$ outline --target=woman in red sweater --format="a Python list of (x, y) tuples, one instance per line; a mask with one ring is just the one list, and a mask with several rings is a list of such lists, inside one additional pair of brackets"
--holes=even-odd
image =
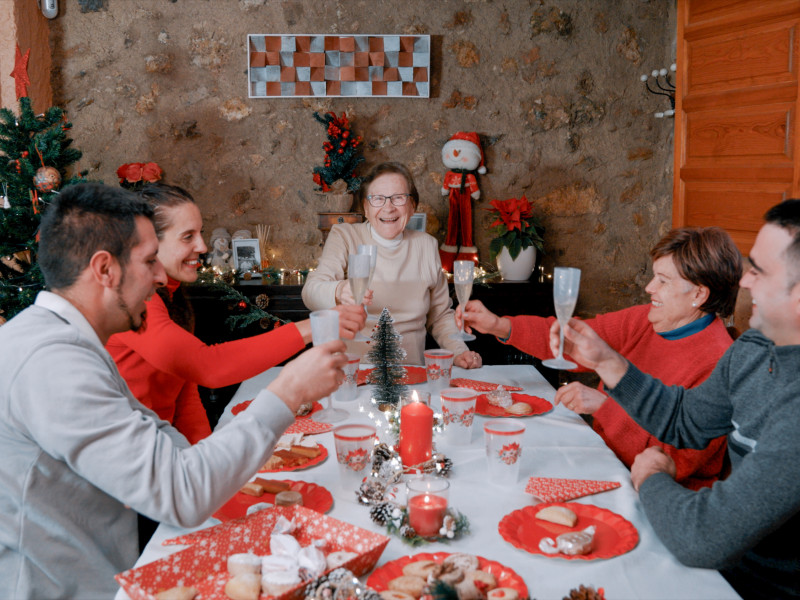
[[(645, 289), (651, 297), (650, 303), (598, 316), (587, 321), (607, 343), (643, 371), (657, 377), (667, 384), (694, 387), (707, 378), (732, 341), (720, 317), (730, 315), (734, 309), (742, 267), (741, 255), (729, 235), (720, 228), (682, 228), (671, 231), (650, 251), (654, 276)], [(630, 468), (636, 455), (649, 446), (660, 446), (677, 464), (677, 481), (692, 490), (711, 485), (720, 475), (726, 450), (725, 437), (720, 437), (703, 450), (679, 450), (658, 440), (636, 424), (622, 408), (599, 388), (594, 390), (576, 381), (558, 390), (557, 400), (576, 413), (592, 415), (592, 426), (623, 463)], [(497, 317), (478, 301), (470, 301), (463, 316), (466, 326), (481, 332), (494, 334), (501, 342), (510, 344), (540, 359), (550, 358), (549, 331), (554, 319), (531, 316)]]
[[(211, 346), (205, 344), (193, 335), (194, 321), (191, 308), (181, 290), (181, 283), (195, 282), (200, 264), (199, 256), (207, 250), (201, 235), (202, 219), (199, 209), (190, 194), (179, 187), (162, 184), (149, 184), (140, 193), (155, 209), (155, 226), (159, 241), (158, 259), (162, 262), (169, 278), (168, 284), (149, 300), (145, 327), (139, 332), (130, 331), (112, 336), (106, 346), (134, 395), (163, 419), (171, 422), (192, 444), (211, 434), (210, 424), (198, 393), (198, 385), (215, 388), (231, 385), (256, 375), (301, 351), (312, 340), (309, 320), (285, 325), (260, 335)], [(350, 340), (364, 325), (366, 315), (360, 306), (337, 306), (340, 316), (340, 337)]]

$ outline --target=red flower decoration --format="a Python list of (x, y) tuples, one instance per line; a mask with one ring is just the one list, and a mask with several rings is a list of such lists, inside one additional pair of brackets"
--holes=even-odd
[(497, 217), (488, 227), (497, 235), (490, 244), (490, 252), (493, 259), (501, 251), (502, 247), (507, 247), (512, 258), (516, 258), (521, 249), (534, 245), (542, 252), (542, 235), (545, 231), (538, 218), (533, 215), (533, 204), (523, 195), (520, 199), (514, 198), (506, 200), (492, 200), (490, 203), (493, 208), (487, 209)]
[(146, 183), (152, 183), (161, 180), (164, 171), (154, 162), (148, 162), (146, 163), (127, 163), (122, 165), (117, 169), (116, 173), (120, 180), (120, 185), (128, 189), (139, 189)]

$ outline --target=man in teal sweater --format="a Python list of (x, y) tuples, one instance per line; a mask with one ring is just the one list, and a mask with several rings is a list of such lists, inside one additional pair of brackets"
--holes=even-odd
[[(702, 448), (719, 435), (727, 435), (732, 469), (728, 479), (694, 492), (674, 482), (675, 464), (659, 448), (649, 448), (636, 457), (630, 473), (648, 518), (662, 541), (681, 562), (690, 566), (719, 569), (743, 598), (800, 598), (800, 407), (800, 200), (792, 199), (770, 208), (750, 254), (751, 265), (741, 280), (741, 287), (749, 289), (753, 300), (751, 328), (736, 340), (704, 383), (693, 389), (667, 386), (640, 371), (604, 343), (586, 324), (573, 319), (567, 328), (565, 352), (599, 374), (612, 397), (629, 412), (636, 421), (661, 440), (677, 447)], [(558, 347), (558, 323), (551, 330), (551, 346)]]

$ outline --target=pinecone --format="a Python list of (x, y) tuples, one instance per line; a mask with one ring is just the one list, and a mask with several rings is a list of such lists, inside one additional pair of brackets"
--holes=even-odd
[(392, 504), (388, 502), (382, 502), (375, 505), (370, 509), (370, 516), (373, 521), (381, 525), (385, 525), (387, 521), (390, 517), (394, 508)]
[(369, 479), (361, 484), (356, 494), (358, 501), (363, 504), (372, 505), (380, 502), (383, 498), (385, 491), (385, 487), (380, 481), (373, 479)]
[(393, 456), (393, 452), (386, 443), (381, 443), (375, 447), (373, 454), (373, 464), (374, 468), (379, 468), (385, 461), (390, 460)]
[(578, 587), (580, 588), (570, 590), (569, 595), (564, 597), (563, 600), (605, 600), (604, 592), (601, 587), (597, 592), (592, 585), (587, 587), (582, 584)]
[(452, 460), (442, 455), (438, 458), (437, 456), (438, 474), (446, 478), (451, 473), (453, 466)]
[(409, 539), (417, 536), (417, 533), (414, 528), (407, 524), (401, 526), (399, 531), (402, 536)]

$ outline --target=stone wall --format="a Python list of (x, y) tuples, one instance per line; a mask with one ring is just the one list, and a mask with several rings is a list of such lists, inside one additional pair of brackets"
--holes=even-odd
[[(355, 133), (364, 137), (366, 164), (395, 159), (410, 166), (438, 237), (443, 238), (447, 208), (439, 190), (445, 169), (441, 163), (441, 147), (455, 131), (477, 131), (483, 140), (488, 172), (479, 178), (482, 195), (475, 207), (474, 226), (482, 260), (488, 260), (488, 200), (524, 196), (533, 201), (547, 229), (545, 265), (581, 266), (584, 272), (579, 310), (585, 314), (623, 307), (641, 300), (648, 275), (647, 249), (671, 226), (672, 119), (654, 119), (653, 112), (668, 109), (666, 98), (647, 94), (638, 76), (675, 60), (675, 0), (515, 0), (499, 1), (403, 0), (82, 0), (61, 3), (61, 14), (52, 24), (54, 101), (68, 109), (75, 145), (85, 153), (79, 168), (88, 169), (92, 178), (115, 184), (117, 167), (125, 162), (155, 161), (165, 169), (167, 181), (191, 189), (202, 207), (207, 234), (220, 225), (233, 230), (271, 224), (277, 266), (312, 266), (321, 251), (316, 215), (323, 207), (311, 178), (312, 168), (323, 163), (324, 128), (312, 118), (313, 111), (347, 111)], [(247, 33), (342, 34), (430, 34), (432, 38), (432, 91), (430, 99), (341, 98), (247, 99)]]

